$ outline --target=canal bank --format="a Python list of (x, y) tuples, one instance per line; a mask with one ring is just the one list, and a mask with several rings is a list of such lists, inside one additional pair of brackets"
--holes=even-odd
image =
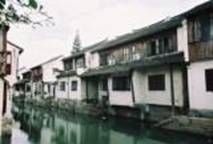
[(83, 102), (79, 102), (68, 100), (64, 100), (56, 101), (52, 99), (48, 99), (40, 101), (30, 100), (17, 99), (13, 102), (17, 105), (20, 106), (32, 107), (37, 108), (51, 112), (54, 112), (63, 113), (63, 115), (78, 114), (83, 115), (87, 115), (92, 117), (96, 117), (103, 120), (117, 117), (119, 118), (133, 120), (138, 122), (147, 124), (151, 125), (151, 127), (174, 131), (190, 133), (198, 135), (200, 135), (208, 137), (213, 138), (213, 120), (208, 118), (194, 117), (179, 115), (174, 115), (163, 120), (155, 121), (151, 119), (147, 118), (142, 120), (140, 117), (134, 117), (131, 115), (124, 115), (128, 117), (121, 117), (114, 114), (110, 109), (110, 108), (105, 109), (102, 107), (98, 105), (87, 104)]
[(189, 144), (208, 144), (209, 140), (208, 138), (202, 136), (185, 133), (171, 131), (153, 128), (151, 128), (147, 125), (143, 125), (139, 122), (133, 120), (127, 119), (118, 119), (112, 118), (105, 121), (101, 120), (97, 118), (85, 115), (77, 115), (69, 114), (65, 115), (59, 112), (45, 110), (40, 108), (36, 108), (22, 105), (21, 107), (15, 107), (13, 110), (13, 116), (16, 122), (16, 127), (13, 128), (11, 137), (3, 138), (3, 144), (10, 144), (14, 143), (29, 144), (76, 144), (142, 144), (182, 144), (180, 143)]

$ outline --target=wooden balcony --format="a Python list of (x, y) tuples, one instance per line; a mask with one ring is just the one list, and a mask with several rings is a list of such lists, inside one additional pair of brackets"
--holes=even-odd
[(211, 41), (203, 42), (198, 42), (189, 44), (189, 51), (190, 61), (196, 61), (208, 59), (213, 58), (213, 40), (209, 40)]

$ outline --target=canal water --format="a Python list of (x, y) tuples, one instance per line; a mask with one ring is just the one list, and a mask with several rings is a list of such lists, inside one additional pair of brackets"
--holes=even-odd
[(86, 116), (72, 115), (71, 113), (70, 115), (51, 112), (47, 112), (43, 110), (38, 109), (34, 109), (31, 107), (26, 107), (22, 108), (17, 108), (12, 112), (16, 122), (12, 131), (11, 136), (2, 136), (1, 141), (2, 144), (207, 144), (208, 139), (200, 136), (174, 132), (156, 129), (152, 129), (147, 126), (144, 126), (139, 122), (131, 120), (114, 119), (106, 120), (104, 121), (98, 118), (93, 118)]

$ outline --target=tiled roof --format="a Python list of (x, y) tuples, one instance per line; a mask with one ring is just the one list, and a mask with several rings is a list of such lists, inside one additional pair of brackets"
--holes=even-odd
[(85, 52), (90, 50), (99, 48), (100, 47), (105, 44), (107, 40), (105, 40), (107, 39), (103, 40), (99, 42), (84, 48), (77, 52), (73, 53), (69, 56), (64, 58), (63, 61), (65, 61), (75, 57), (78, 57), (84, 55)]
[(186, 17), (202, 10), (207, 9), (213, 8), (213, 0), (211, 0), (207, 2), (193, 8), (183, 13), (173, 17), (163, 20), (146, 27), (140, 28), (142, 29), (135, 30), (131, 33), (125, 34), (107, 42), (106, 44), (101, 47), (94, 49), (93, 52), (104, 50), (110, 48), (127, 43), (133, 41), (137, 40), (141, 38), (146, 37), (151, 35), (162, 31), (180, 26), (182, 24), (182, 20)]
[(140, 38), (149, 36), (150, 35), (154, 34), (161, 31), (177, 27), (181, 25), (182, 15), (180, 15), (169, 19), (169, 18), (156, 23), (146, 27), (136, 30), (135, 30), (131, 33), (126, 34), (118, 37), (118, 38), (109, 41), (104, 45), (102, 45), (102, 47), (97, 48), (92, 51), (94, 52), (106, 49), (119, 45), (124, 44), (129, 42), (134, 41)]
[(59, 56), (54, 57), (44, 62), (32, 67), (31, 70), (35, 69), (42, 66), (43, 65), (47, 64), (56, 60), (58, 60), (58, 59), (63, 57), (63, 55), (59, 55)]
[(133, 69), (143, 69), (149, 67), (157, 66), (161, 65), (179, 63), (184, 63), (184, 57), (182, 52), (174, 52), (172, 53), (155, 56), (145, 58), (140, 60), (134, 61), (128, 63), (115, 65), (109, 66), (104, 66), (96, 69), (92, 69), (87, 71), (81, 75), (81, 77), (85, 77), (101, 75), (113, 74), (114, 73), (127, 72)]
[(199, 12), (206, 9), (211, 9), (212, 11), (213, 7), (213, 0), (210, 0), (200, 5), (196, 6), (183, 14), (185, 16), (189, 16), (197, 13), (198, 12)]

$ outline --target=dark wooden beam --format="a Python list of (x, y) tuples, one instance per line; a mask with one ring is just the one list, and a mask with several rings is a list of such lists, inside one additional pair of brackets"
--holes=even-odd
[(175, 102), (174, 87), (174, 80), (173, 69), (173, 65), (171, 65), (169, 66), (170, 76), (170, 83), (171, 97), (172, 110), (172, 114), (174, 117), (175, 113)]
[(89, 100), (88, 89), (88, 80), (89, 79), (85, 78), (86, 88), (86, 100), (87, 104)]
[(190, 105), (189, 104), (189, 100), (188, 85), (188, 76), (187, 69), (187, 65), (184, 64), (182, 67), (182, 74), (183, 88), (183, 110), (184, 114), (187, 114), (189, 111)]
[(131, 81), (130, 79), (131, 86), (132, 98), (133, 104), (135, 104), (135, 93), (134, 89), (133, 76), (133, 70), (131, 70), (130, 73), (130, 77)]

